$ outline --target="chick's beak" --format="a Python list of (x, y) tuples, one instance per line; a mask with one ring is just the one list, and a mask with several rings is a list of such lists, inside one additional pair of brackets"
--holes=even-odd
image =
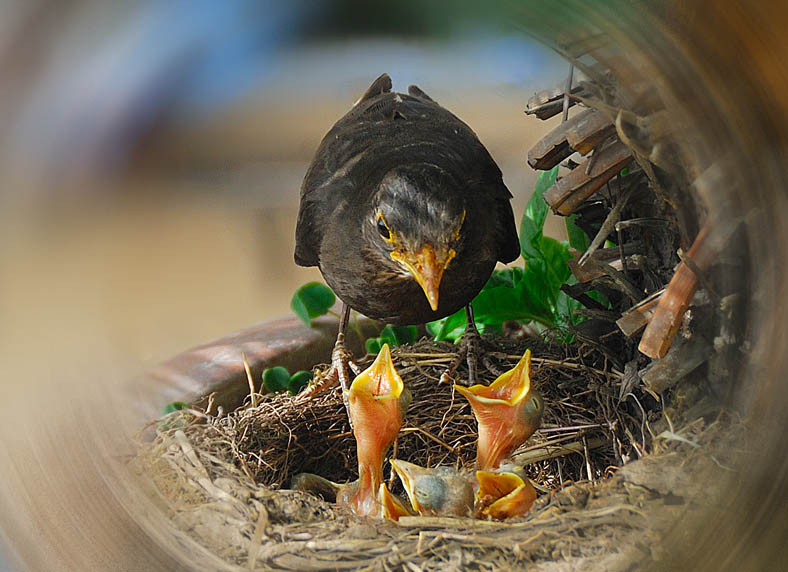
[(378, 492), (378, 502), (381, 507), (382, 516), (386, 519), (391, 520), (398, 521), (400, 517), (407, 516), (412, 516), (413, 514), (410, 510), (400, 498), (389, 491), (385, 483), (381, 483)]
[(397, 475), (402, 483), (404, 489), (411, 503), (413, 510), (420, 513), (421, 509), (415, 494), (414, 485), (416, 479), (418, 475), (426, 473), (426, 470), (419, 466), (409, 462), (393, 458), (390, 462), (393, 470)]
[(418, 252), (414, 253), (407, 251), (403, 252), (395, 251), (390, 254), (392, 258), (406, 267), (424, 292), (429, 304), (433, 311), (437, 311), (439, 299), (439, 289), (442, 277), (446, 267), (456, 254), (453, 249), (449, 249), (444, 253), (436, 253), (435, 249), (431, 243), (425, 243)]
[(523, 479), (517, 474), (508, 472), (498, 473), (479, 470), (475, 473), (479, 487), (476, 496), (478, 517), (483, 518), (490, 518), (496, 520), (500, 520), (524, 514), (530, 509), (537, 495), (534, 488), (527, 479)]
[(502, 374), (490, 386), (476, 385), (467, 388), (459, 385), (454, 386), (457, 391), (467, 398), (471, 405), (478, 424), (477, 464), (480, 469), (493, 469), (516, 448), (528, 439), (539, 426), (543, 410), (543, 404), (540, 394), (531, 388), (530, 379), (531, 351), (528, 349), (514, 368)]

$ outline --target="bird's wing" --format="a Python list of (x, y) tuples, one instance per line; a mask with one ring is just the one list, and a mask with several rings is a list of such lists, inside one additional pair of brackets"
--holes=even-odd
[(498, 247), (498, 260), (503, 263), (510, 263), (517, 259), (521, 253), (521, 249), (510, 199), (496, 198), (494, 203), (499, 223), (495, 229)]

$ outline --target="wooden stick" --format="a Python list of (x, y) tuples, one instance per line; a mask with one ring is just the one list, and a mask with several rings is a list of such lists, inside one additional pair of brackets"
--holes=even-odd
[(619, 328), (625, 336), (630, 337), (638, 332), (646, 326), (651, 319), (657, 306), (659, 300), (665, 289), (661, 289), (646, 298), (622, 314), (616, 322)]
[(587, 160), (564, 177), (544, 193), (544, 198), (554, 211), (562, 215), (569, 215), (589, 197), (595, 193), (626, 166), (632, 159), (632, 155), (628, 147), (619, 141), (617, 141), (595, 152), (594, 165), (586, 175), (586, 163), (592, 159)]
[(533, 169), (549, 170), (576, 151), (585, 155), (602, 143), (615, 133), (615, 128), (613, 124), (604, 114), (592, 109), (578, 113), (555, 128), (532, 147), (528, 154), (528, 163)]
[(622, 211), (630, 199), (634, 191), (634, 187), (626, 191), (618, 200), (612, 209), (611, 209), (602, 225), (586, 251), (581, 257), (578, 262), (579, 266), (583, 266), (585, 263), (604, 242), (607, 237), (614, 229), (616, 224), (619, 220)]
[[(638, 348), (640, 352), (654, 359), (662, 358), (666, 354), (679, 327), (697, 287), (698, 277), (686, 263), (682, 262), (678, 267), (660, 299), (652, 317), (644, 332)], [(707, 270), (718, 253), (716, 245), (707, 244), (709, 229), (708, 223), (700, 231), (687, 255), (694, 260), (696, 267), (702, 271)]]

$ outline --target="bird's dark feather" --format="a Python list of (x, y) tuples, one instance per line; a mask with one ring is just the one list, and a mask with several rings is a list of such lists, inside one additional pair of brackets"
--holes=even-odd
[[(409, 94), (391, 93), (391, 79), (385, 74), (378, 78), (351, 110), (335, 124), (321, 142), (301, 188), (301, 203), (296, 232), (295, 260), (299, 265), (320, 267), (328, 283), (340, 298), (354, 308), (370, 316), (397, 322), (421, 322), (445, 315), (465, 305), (485, 283), (497, 260), (508, 262), (519, 256), (519, 244), (510, 203), (511, 195), (503, 183), (501, 171), (470, 128), (416, 87), (412, 87)], [(364, 254), (362, 228), (370, 213), (372, 199), (385, 175), (398, 168), (419, 170), (418, 165), (425, 165), (434, 171), (448, 173), (457, 187), (446, 190), (467, 213), (463, 241), (468, 251), (448, 265), (443, 280), (438, 311), (432, 311), (414, 280), (394, 279), (370, 262), (369, 253)], [(400, 297), (403, 308), (392, 308), (392, 300)], [(431, 189), (424, 189), (426, 201)]]

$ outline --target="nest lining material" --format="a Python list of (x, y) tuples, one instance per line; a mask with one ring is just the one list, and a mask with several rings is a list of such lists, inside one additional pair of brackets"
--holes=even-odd
[[(681, 439), (654, 439), (658, 404), (645, 394), (618, 403), (619, 374), (606, 370), (604, 359), (583, 353), (583, 348), (500, 340), (498, 351), (488, 354), (501, 370), (512, 366), (527, 345), (533, 350), (532, 383), (545, 396), (546, 408), (542, 429), (513, 455), (543, 492), (528, 515), (501, 523), (454, 518), (406, 517), (399, 524), (358, 518), (318, 498), (299, 491), (284, 490), (293, 474), (308, 471), (342, 483), (356, 478), (355, 446), (338, 389), (303, 402), (284, 394), (256, 396), (257, 406), (246, 405), (230, 413), (193, 410), (178, 411), (159, 423), (154, 441), (140, 444), (139, 455), (131, 460), (147, 491), (178, 530), (187, 532), (195, 554), (208, 555), (231, 570), (237, 567), (286, 570), (403, 568), (424, 570), (451, 569), (501, 569), (567, 558), (577, 559), (588, 569), (609, 567), (617, 547), (657, 535), (655, 522), (665, 524), (686, 507), (684, 503), (665, 504), (663, 497), (676, 498), (677, 476), (664, 486), (648, 483), (646, 498), (621, 477), (633, 464), (615, 472), (625, 461), (646, 455), (644, 462), (662, 461), (668, 467), (691, 466), (692, 455), (707, 460), (709, 455), (698, 453), (699, 444), (714, 441), (727, 424), (716, 422), (709, 427), (701, 420), (683, 429)], [(475, 423), (469, 405), (447, 385), (439, 385), (437, 379), (453, 356), (451, 346), (424, 341), (394, 350), (395, 363), (414, 396), (392, 456), (427, 466), (442, 464), (471, 468), (475, 458)], [(657, 503), (665, 518), (654, 520), (645, 503)], [(486, 384), (496, 375), (480, 368)], [(668, 474), (660, 468), (644, 474)], [(456, 375), (459, 380), (468, 373), (461, 369)], [(676, 457), (677, 449), (692, 454)]]
[[(529, 463), (529, 475), (546, 489), (556, 488), (562, 480), (579, 480), (585, 478), (601, 478), (608, 466), (617, 465), (645, 450), (649, 436), (642, 433), (643, 420), (642, 413), (617, 406), (617, 374), (604, 370), (605, 362), (572, 352), (570, 348), (531, 341), (527, 344), (507, 342), (487, 357), (493, 359), (492, 371), (481, 368), (482, 383), (489, 383), (501, 372), (512, 367), (528, 345), (533, 351), (532, 384), (545, 396), (546, 410), (542, 430), (514, 455), (516, 460)], [(238, 452), (234, 461), (256, 481), (275, 488), (286, 488), (295, 473), (312, 472), (339, 483), (356, 479), (355, 444), (338, 389), (297, 404), (294, 398), (284, 395), (264, 396), (256, 408), (239, 411), (224, 427)], [(469, 403), (449, 385), (440, 385), (437, 380), (455, 355), (452, 346), (424, 341), (416, 345), (395, 348), (394, 355), (398, 369), (413, 397), (392, 456), (424, 466), (452, 465), (458, 468), (472, 468), (476, 453), (476, 424)], [(587, 460), (584, 455), (561, 455), (557, 465), (551, 458), (566, 447), (588, 451)], [(467, 379), (467, 372), (461, 368), (454, 377), (459, 380)], [(372, 358), (367, 357), (360, 364), (364, 368)], [(614, 447), (603, 447), (603, 443), (615, 443)]]

